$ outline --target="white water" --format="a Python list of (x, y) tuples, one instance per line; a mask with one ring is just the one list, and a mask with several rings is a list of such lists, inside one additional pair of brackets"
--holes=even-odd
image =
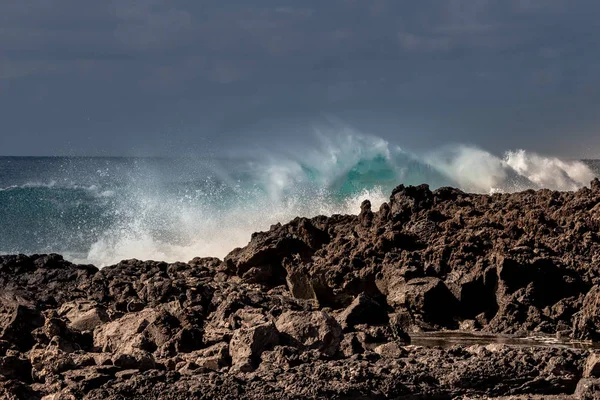
[[(94, 207), (103, 207), (98, 220), (81, 219), (66, 227), (59, 221), (53, 222), (54, 236), (42, 250), (61, 252), (76, 262), (107, 265), (129, 258), (187, 261), (197, 256), (224, 256), (234, 248), (246, 245), (252, 232), (270, 229), (270, 224), (284, 223), (298, 216), (306, 216), (357, 213), (362, 200), (369, 198), (376, 210), (387, 198), (395, 185), (428, 183), (434, 189), (441, 186), (457, 186), (464, 190), (478, 193), (505, 192), (544, 188), (559, 190), (576, 190), (589, 183), (596, 176), (584, 162), (566, 161), (520, 150), (508, 151), (500, 157), (473, 146), (451, 146), (417, 154), (391, 144), (381, 138), (345, 131), (337, 134), (320, 134), (320, 145), (311, 149), (292, 149), (286, 154), (278, 153), (264, 154), (243, 165), (242, 174), (232, 172), (228, 161), (202, 168), (199, 172), (188, 173), (174, 169), (166, 174), (145, 173), (143, 180), (135, 174), (127, 182), (113, 187), (80, 177), (63, 185), (57, 180), (5, 186), (5, 190), (30, 189), (78, 189), (87, 196), (94, 198)], [(93, 241), (79, 249), (61, 248), (50, 241), (58, 239), (57, 243), (66, 243), (80, 235), (84, 243), (89, 232), (94, 232)], [(90, 199), (79, 197), (73, 200), (59, 202), (55, 207), (66, 208), (84, 203)], [(110, 173), (98, 169), (98, 175), (104, 179)], [(164, 189), (176, 185), (176, 190)], [(9, 252), (21, 251), (17, 247)], [(193, 185), (186, 181), (197, 180)]]

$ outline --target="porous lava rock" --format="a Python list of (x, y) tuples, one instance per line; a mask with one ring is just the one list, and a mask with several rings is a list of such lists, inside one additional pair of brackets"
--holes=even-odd
[[(247, 246), (234, 250), (224, 258), (195, 258), (187, 263), (129, 260), (104, 268), (72, 264), (59, 255), (0, 255), (0, 398), (36, 400), (196, 399), (351, 399), (551, 398), (598, 399), (600, 361), (593, 342), (600, 342), (600, 180), (590, 186), (571, 193), (545, 190), (479, 195), (445, 187), (431, 191), (427, 185), (396, 187), (387, 202), (375, 207), (369, 200), (362, 203), (359, 214), (299, 218), (252, 235)], [(418, 346), (417, 334), (436, 330), (467, 330), (480, 344), (442, 342), (436, 347)], [(505, 341), (526, 336), (543, 337), (546, 342), (494, 343), (497, 334)], [(587, 346), (543, 344), (557, 338), (588, 341)]]

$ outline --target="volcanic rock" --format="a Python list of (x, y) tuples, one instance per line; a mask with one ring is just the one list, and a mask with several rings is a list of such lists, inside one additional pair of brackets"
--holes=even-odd
[(351, 328), (358, 324), (367, 324), (376, 325), (387, 324), (389, 319), (385, 307), (367, 296), (361, 293), (337, 318), (343, 329)]
[(588, 378), (600, 378), (600, 353), (598, 352), (591, 353), (586, 361), (583, 373), (583, 377)]
[(60, 315), (66, 317), (69, 321), (69, 326), (73, 329), (86, 332), (89, 331), (93, 331), (96, 327), (108, 322), (109, 322), (110, 318), (105, 308), (96, 302), (82, 301), (64, 303), (60, 308), (58, 312)]
[[(319, 398), (345, 399), (452, 398), (597, 398), (600, 376), (597, 350), (592, 349), (600, 336), (600, 180), (577, 192), (531, 191), (486, 195), (470, 194), (449, 187), (431, 191), (428, 186), (398, 186), (376, 212), (369, 201), (362, 202), (360, 214), (297, 219), (251, 236), (249, 245), (234, 250), (222, 261), (215, 258), (195, 258), (188, 263), (128, 260), (103, 268), (72, 264), (58, 255), (0, 256), (0, 398), (45, 400), (189, 399), (296, 399)], [(419, 331), (453, 330), (461, 328), (451, 340)], [(433, 335), (435, 347), (420, 347), (418, 335)], [(569, 338), (587, 341), (577, 345), (567, 342)]]
[(44, 318), (40, 311), (36, 309), (34, 304), (11, 292), (4, 292), (0, 294), (0, 339), (11, 343), (23, 351), (27, 350), (32, 347), (35, 342), (32, 336), (33, 330), (42, 326), (44, 322)]
[(374, 350), (374, 352), (384, 357), (394, 358), (398, 358), (402, 356), (407, 355), (407, 353), (398, 343), (394, 342), (384, 344), (377, 346)]
[(235, 331), (230, 343), (230, 350), (232, 361), (232, 367), (237, 370), (244, 372), (249, 372), (254, 370), (259, 363), (261, 354), (266, 350), (274, 347), (279, 341), (279, 333), (272, 322), (261, 324), (245, 328), (241, 328)]
[(600, 379), (589, 378), (585, 378), (580, 380), (575, 390), (574, 397), (579, 400), (600, 400)]
[(310, 350), (317, 350), (328, 356), (333, 356), (338, 350), (342, 335), (342, 329), (338, 322), (331, 316), (322, 311), (309, 312), (297, 311), (287, 311), (280, 316), (276, 322), (277, 329), (291, 345)]
[(595, 285), (589, 290), (584, 299), (581, 309), (575, 316), (573, 324), (573, 337), (580, 339), (588, 339), (596, 341), (600, 341), (600, 285)]

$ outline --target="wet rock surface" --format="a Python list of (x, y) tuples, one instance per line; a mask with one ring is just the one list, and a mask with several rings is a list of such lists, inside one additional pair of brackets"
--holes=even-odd
[[(596, 342), (600, 340), (600, 181), (576, 192), (530, 191), (512, 194), (476, 195), (445, 187), (432, 192), (425, 186), (395, 188), (389, 200), (375, 212), (368, 200), (362, 204), (360, 214), (297, 219), (253, 235), (247, 247), (233, 250), (225, 259), (197, 258), (186, 263), (129, 260), (101, 269), (87, 265), (74, 265), (58, 255), (0, 256), (0, 399), (240, 399), (422, 399), (483, 398), (597, 398), (600, 385), (600, 353), (592, 346), (538, 344), (517, 338), (529, 336)], [(477, 339), (448, 341), (434, 336), (440, 329), (461, 332)], [(493, 341), (496, 334), (507, 340)]]

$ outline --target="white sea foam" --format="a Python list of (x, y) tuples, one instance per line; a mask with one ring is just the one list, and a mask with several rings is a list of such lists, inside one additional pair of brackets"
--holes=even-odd
[(84, 185), (71, 182), (60, 182), (55, 180), (51, 180), (47, 182), (28, 182), (18, 185), (11, 185), (1, 188), (0, 191), (6, 191), (24, 189), (47, 189), (70, 190), (80, 190), (87, 191), (91, 193), (97, 193), (101, 197), (109, 197), (112, 195), (111, 191), (99, 191), (100, 188), (96, 184), (88, 185)]
[(539, 188), (547, 188), (557, 190), (576, 190), (584, 185), (589, 183), (595, 176), (588, 166), (580, 161), (565, 161), (552, 157), (544, 157), (534, 153), (528, 153), (523, 150), (510, 151), (505, 154), (504, 160), (508, 166), (520, 175), (526, 177)]
[[(85, 249), (54, 248), (52, 244), (41, 247), (39, 252), (51, 250), (64, 253), (76, 262), (109, 265), (128, 258), (186, 261), (197, 256), (224, 256), (235, 247), (244, 246), (254, 231), (267, 230), (273, 223), (285, 223), (298, 216), (306, 216), (358, 213), (362, 200), (370, 199), (375, 210), (386, 200), (395, 185), (428, 183), (434, 189), (441, 186), (457, 186), (467, 191), (482, 193), (509, 192), (527, 189), (549, 188), (559, 190), (575, 190), (589, 183), (595, 175), (584, 162), (566, 161), (520, 150), (510, 151), (498, 156), (473, 146), (452, 146), (421, 153), (407, 151), (380, 138), (345, 130), (335, 133), (319, 132), (320, 142), (315, 148), (265, 154), (241, 165), (233, 172), (234, 159), (200, 168), (182, 177), (178, 167), (166, 172), (155, 165), (148, 172), (137, 166), (124, 177), (117, 172), (102, 172), (102, 183), (86, 184), (86, 178), (72, 180), (68, 177), (43, 183), (33, 182), (3, 190), (40, 188), (82, 191), (87, 196), (58, 197), (59, 215), (92, 207), (104, 207), (88, 214), (76, 214), (71, 222), (55, 220), (53, 230), (55, 243), (81, 243), (81, 235), (92, 238)], [(116, 177), (121, 180), (113, 186), (105, 184)], [(89, 214), (95, 219), (86, 219)]]
[[(503, 192), (546, 187), (559, 190), (574, 190), (587, 184), (595, 176), (584, 163), (576, 161), (569, 162), (520, 150), (508, 152), (501, 158), (476, 147), (458, 146), (441, 149), (422, 154), (411, 153), (391, 145), (380, 138), (345, 132), (335, 137), (321, 134), (321, 144), (318, 148), (293, 157), (270, 154), (248, 165), (252, 184), (237, 181), (221, 169), (215, 167), (215, 174), (229, 186), (230, 192), (217, 188), (189, 193), (179, 197), (168, 197), (158, 191), (133, 192), (126, 197), (128, 202), (119, 212), (124, 223), (110, 229), (96, 242), (92, 244), (89, 252), (82, 261), (105, 265), (129, 258), (159, 259), (169, 261), (188, 260), (196, 256), (224, 256), (234, 248), (245, 245), (253, 232), (268, 229), (270, 225), (279, 222), (284, 223), (298, 216), (306, 216), (357, 213), (362, 200), (370, 199), (375, 209), (386, 200), (393, 184), (430, 182), (432, 188), (448, 185), (458, 186), (465, 190), (482, 193)], [(224, 197), (235, 192), (235, 202)], [(218, 207), (220, 201), (231, 203), (226, 207)], [(339, 194), (350, 187), (351, 192)]]

